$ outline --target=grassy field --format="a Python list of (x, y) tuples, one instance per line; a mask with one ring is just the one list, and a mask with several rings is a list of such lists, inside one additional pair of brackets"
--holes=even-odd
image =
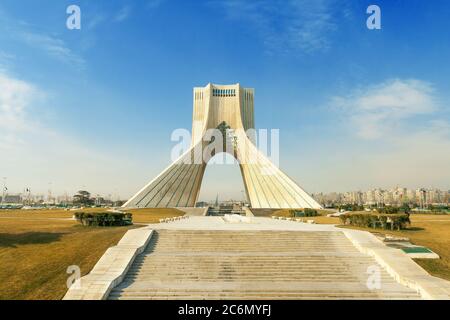
[(176, 209), (168, 208), (158, 208), (156, 209), (151, 208), (147, 209), (132, 209), (126, 211), (133, 214), (133, 223), (159, 223), (159, 219), (175, 217), (184, 215), (184, 212)]
[(413, 244), (419, 245), (427, 247), (439, 255), (441, 259), (415, 259), (415, 261), (431, 274), (438, 277), (443, 278), (450, 281), (450, 215), (433, 215), (414, 214), (410, 216), (411, 224), (410, 228), (400, 231), (389, 231), (383, 232), (365, 228), (364, 230), (375, 232), (380, 232), (409, 238)]
[[(36, 211), (14, 210), (0, 210), (0, 299), (61, 299), (65, 293), (67, 276), (66, 270), (69, 265), (79, 265), (83, 275), (88, 273), (108, 247), (115, 245), (121, 238), (126, 231), (137, 226), (125, 227), (101, 228), (83, 227), (76, 222), (72, 220), (73, 211), (57, 210), (42, 210)], [(450, 280), (450, 215), (416, 215), (411, 215), (412, 224), (410, 229), (399, 231), (387, 231), (363, 229), (374, 232), (379, 232), (408, 237), (415, 244), (426, 246), (441, 256), (439, 260), (416, 259), (418, 263), (433, 275)], [(174, 209), (139, 209), (130, 211), (133, 215), (133, 219), (136, 224), (157, 223), (159, 219), (183, 215), (181, 211)], [(320, 224), (340, 224), (340, 219), (323, 216), (304, 218), (313, 220)], [(289, 216), (289, 212), (285, 210), (279, 210), (273, 215)], [(104, 209), (93, 209), (99, 211)]]
[[(439, 255), (442, 259), (415, 259), (415, 261), (431, 274), (445, 279), (450, 281), (450, 215), (416, 214), (410, 215), (411, 225), (408, 229), (400, 231), (384, 231), (379, 229), (361, 228), (349, 226), (340, 226), (341, 222), (339, 218), (322, 216), (314, 217), (308, 217), (303, 219), (313, 220), (319, 224), (335, 224), (341, 227), (352, 228), (371, 232), (395, 235), (409, 238), (413, 244), (424, 246), (429, 248)], [(290, 217), (289, 210), (278, 210), (273, 215)], [(321, 214), (326, 214), (326, 212), (321, 212)]]
[[(69, 275), (65, 271), (70, 264), (79, 266), (83, 275), (87, 274), (107, 249), (116, 244), (129, 229), (138, 226), (104, 228), (84, 227), (71, 219), (74, 211), (56, 210), (7, 210), (0, 210), (0, 299), (61, 299), (67, 290), (66, 281)], [(171, 209), (142, 209), (138, 210), (131, 210), (135, 223), (153, 223), (158, 222), (160, 218), (171, 217), (184, 214), (180, 211)], [(97, 212), (105, 209), (92, 209)]]
[[(333, 211), (327, 210), (318, 210), (319, 216), (313, 217), (297, 217), (306, 220), (313, 220), (318, 224), (339, 224), (340, 222), (338, 218), (329, 217), (325, 216)], [(275, 216), (292, 217), (292, 216), (289, 209), (282, 209), (274, 212), (272, 215)]]

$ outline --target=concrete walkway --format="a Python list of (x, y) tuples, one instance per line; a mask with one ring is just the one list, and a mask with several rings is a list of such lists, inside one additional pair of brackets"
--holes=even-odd
[(176, 221), (168, 223), (158, 224), (150, 224), (149, 227), (156, 230), (160, 229), (173, 230), (228, 230), (233, 231), (246, 230), (250, 231), (253, 230), (257, 231), (257, 230), (304, 231), (341, 231), (343, 230), (332, 225), (318, 224), (317, 225), (283, 220), (277, 220), (269, 218), (255, 217), (241, 217), (241, 221), (236, 220), (227, 221), (226, 217), (214, 216), (204, 216), (206, 217), (193, 216), (188, 219)]

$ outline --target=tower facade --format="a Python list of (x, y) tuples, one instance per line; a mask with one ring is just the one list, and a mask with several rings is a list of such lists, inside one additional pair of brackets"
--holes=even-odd
[[(213, 157), (219, 149), (232, 155), (236, 158), (239, 164), (247, 196), (252, 208), (322, 208), (315, 200), (286, 175), (263, 154), (255, 146), (252, 131), (255, 127), (254, 122), (254, 89), (242, 88), (239, 84), (229, 85), (219, 85), (209, 84), (205, 87), (194, 88), (193, 97), (193, 118), (191, 147), (160, 174), (137, 193), (123, 206), (127, 208), (180, 207), (194, 207), (197, 202), (205, 169), (209, 159)], [(222, 133), (219, 137), (216, 132)]]

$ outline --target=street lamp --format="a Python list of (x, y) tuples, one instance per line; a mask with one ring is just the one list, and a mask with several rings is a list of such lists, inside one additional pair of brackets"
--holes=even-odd
[(6, 191), (8, 190), (6, 184), (7, 177), (3, 177), (3, 186), (2, 199), (1, 203), (4, 204), (6, 196)]

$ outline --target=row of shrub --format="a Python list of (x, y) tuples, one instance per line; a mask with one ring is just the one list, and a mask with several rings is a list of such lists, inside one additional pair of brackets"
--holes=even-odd
[(317, 210), (309, 208), (305, 208), (300, 210), (298, 209), (291, 210), (289, 211), (291, 216), (294, 217), (311, 217), (318, 216), (319, 214)]
[(403, 213), (408, 214), (411, 212), (411, 208), (406, 204), (405, 204), (400, 207), (386, 206), (379, 208), (375, 209), (380, 213), (391, 214)]
[(410, 223), (409, 215), (404, 213), (393, 214), (373, 213), (346, 213), (339, 217), (342, 223), (348, 225), (363, 227), (397, 230), (405, 229)]
[(361, 211), (365, 209), (363, 205), (353, 204), (342, 204), (337, 206), (337, 209), (339, 209), (339, 211)]
[(74, 215), (75, 219), (85, 226), (124, 226), (132, 224), (132, 213), (112, 212), (76, 212)]

